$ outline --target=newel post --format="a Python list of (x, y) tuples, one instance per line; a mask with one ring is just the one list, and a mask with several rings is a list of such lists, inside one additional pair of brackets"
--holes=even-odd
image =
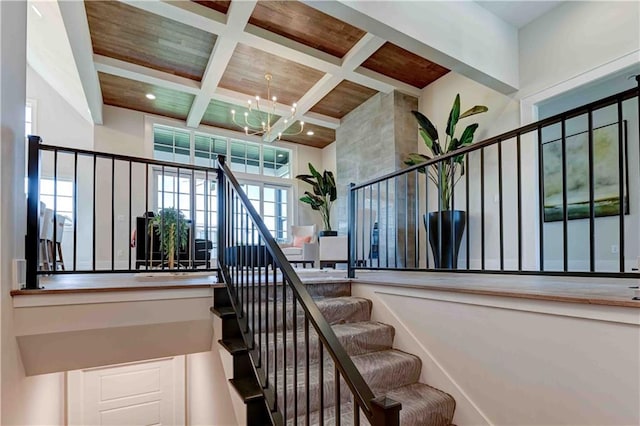
[(224, 255), (225, 257), (225, 243), (226, 239), (225, 230), (227, 218), (226, 215), (226, 189), (224, 170), (223, 171), (226, 159), (224, 155), (218, 155), (217, 160), (218, 165), (217, 172), (217, 251), (218, 283), (224, 282), (223, 279), (222, 269), (225, 264)]
[(39, 136), (33, 135), (28, 135), (28, 158), (27, 169), (28, 183), (27, 206), (27, 231), (25, 245), (26, 275), (26, 289), (39, 289), (37, 270), (38, 270), (39, 232), (39, 195), (40, 173), (40, 158), (39, 145), (42, 140)]
[(373, 415), (372, 422), (372, 426), (399, 426), (399, 413), (402, 407), (400, 403), (391, 399), (384, 397), (373, 398), (371, 407)]
[(356, 207), (355, 198), (354, 183), (350, 183), (348, 190), (348, 260), (347, 264), (348, 268), (348, 278), (355, 278), (355, 271), (354, 264), (356, 256), (354, 244), (353, 243), (356, 237), (355, 221)]

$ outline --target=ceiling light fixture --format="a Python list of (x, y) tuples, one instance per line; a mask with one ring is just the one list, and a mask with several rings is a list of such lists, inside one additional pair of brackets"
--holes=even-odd
[(310, 130), (305, 133), (309, 136), (313, 136), (314, 134), (314, 132)]
[[(263, 136), (263, 139), (270, 139), (275, 122), (276, 114), (277, 97), (271, 95), (270, 86), (272, 78), (272, 74), (265, 74), (265, 79), (267, 82), (267, 95), (266, 99), (267, 106), (262, 105), (260, 96), (255, 96), (255, 100), (248, 100), (248, 111), (244, 112), (244, 119), (242, 123), (236, 120), (236, 110), (231, 110), (232, 118), (233, 123), (244, 129), (246, 135), (254, 135)], [(304, 129), (304, 122), (300, 121), (296, 129), (289, 132), (286, 131), (289, 127), (295, 127), (288, 125), (290, 120), (293, 120), (296, 112), (297, 105), (295, 102), (291, 107), (291, 113), (288, 117), (284, 119), (285, 131), (277, 133), (277, 139), (280, 140), (282, 136), (286, 135), (291, 136), (301, 134)]]
[(156, 96), (155, 95), (151, 93), (148, 93), (145, 95), (147, 99), (151, 100), (155, 100), (156, 98)]

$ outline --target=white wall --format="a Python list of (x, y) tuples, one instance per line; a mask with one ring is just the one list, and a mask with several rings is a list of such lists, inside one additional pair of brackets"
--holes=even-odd
[(628, 2), (598, 1), (567, 1), (522, 28), (519, 33), (520, 97), (525, 97), (596, 68), (626, 55), (635, 54), (638, 62), (640, 58), (640, 3), (632, 1)]
[[(520, 126), (520, 102), (514, 95), (507, 96), (469, 79), (452, 71), (425, 88), (420, 101), (420, 111), (428, 117), (438, 129), (443, 146), (448, 116), (456, 94), (461, 94), (461, 113), (475, 105), (484, 105), (490, 108), (488, 112), (460, 120), (456, 136), (460, 135), (466, 126), (475, 123), (480, 124), (473, 141), (478, 142), (516, 128)], [(485, 256), (487, 261), (486, 268), (497, 268), (499, 256), (499, 234), (497, 158), (497, 148), (488, 148), (485, 152)], [(467, 230), (464, 238), (470, 238), (471, 247), (470, 256), (471, 267), (480, 268), (481, 250), (480, 153), (471, 153), (469, 157), (470, 202), (467, 214)], [(503, 191), (505, 235), (514, 235), (517, 231), (517, 223), (512, 212), (517, 208), (516, 197), (515, 140), (503, 146)], [(466, 190), (464, 177), (456, 186), (454, 209), (465, 210)], [(510, 264), (517, 263), (517, 242), (514, 238), (506, 238), (505, 257), (510, 258)], [(437, 192), (434, 186), (430, 184), (429, 193), (429, 211), (437, 210)], [(459, 256), (459, 267), (466, 267), (466, 241), (463, 239)], [(523, 190), (528, 193), (537, 190), (536, 182), (523, 181)], [(535, 250), (534, 238), (528, 237), (524, 249), (532, 251), (532, 257)], [(424, 206), (424, 182), (421, 178), (419, 192), (421, 199), (420, 206)], [(418, 143), (418, 151), (427, 154), (428, 150), (420, 137)], [(524, 226), (534, 226), (535, 216), (525, 217)], [(427, 246), (425, 229), (421, 226), (421, 247)], [(523, 145), (523, 158), (528, 159), (527, 150), (533, 150), (533, 146)], [(523, 161), (522, 166), (528, 168), (531, 161)], [(424, 255), (420, 265), (426, 266)]]
[(93, 124), (89, 122), (83, 117), (55, 90), (36, 72), (29, 66), (27, 70), (27, 98), (36, 100), (37, 105), (35, 121), (37, 126), (36, 133), (43, 138), (45, 144), (83, 149), (93, 149)]
[(26, 94), (26, 40), (27, 2), (0, 2), (0, 64), (0, 128), (1, 132), (0, 179), (0, 197), (4, 205), (0, 212), (0, 311), (2, 320), (0, 345), (1, 351), (1, 414), (0, 423), (4, 425), (58, 425), (64, 423), (63, 392), (65, 382), (61, 373), (27, 378), (19, 357), (15, 336), (12, 300), (10, 293), (12, 286), (12, 258), (23, 258), (26, 209), (24, 190), (25, 160), (24, 109)]
[(421, 381), (450, 393), (457, 402), (454, 423), (461, 426), (486, 424), (497, 425), (633, 425), (640, 423), (640, 362), (640, 323), (636, 308), (628, 308), (475, 295), (357, 283), (352, 285), (352, 295), (370, 298), (373, 302), (372, 319), (393, 325), (396, 329), (394, 347), (416, 355), (422, 359)]

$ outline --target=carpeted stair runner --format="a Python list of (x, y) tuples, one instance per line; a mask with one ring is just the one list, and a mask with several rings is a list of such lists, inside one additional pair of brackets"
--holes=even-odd
[[(392, 348), (395, 331), (391, 326), (370, 320), (371, 300), (345, 295), (343, 286), (339, 291), (332, 290), (327, 283), (312, 290), (317, 306), (333, 328), (339, 340), (376, 396), (386, 396), (401, 403), (400, 424), (406, 426), (451, 426), (455, 408), (455, 400), (449, 395), (437, 389), (418, 382), (421, 371), (421, 361), (415, 356)], [(268, 320), (263, 314), (260, 320), (269, 332), (254, 338), (263, 342), (268, 338), (271, 342), (269, 353), (262, 352), (263, 362), (269, 365), (269, 379), (272, 384), (277, 378), (278, 388), (278, 407), (288, 425), (307, 425), (307, 391), (309, 395), (309, 425), (335, 425), (336, 407), (336, 387), (333, 362), (325, 350), (322, 363), (323, 369), (322, 382), (320, 378), (320, 354), (317, 336), (313, 328), (309, 328), (309, 383), (306, 387), (306, 350), (304, 346), (304, 316), (301, 308), (297, 305), (296, 320), (297, 330), (293, 329), (293, 304), (278, 304), (274, 321), (272, 303)], [(340, 379), (340, 416), (342, 425), (352, 425), (354, 417), (351, 395), (345, 382)], [(319, 402), (319, 397), (321, 386), (323, 393), (322, 423)], [(277, 357), (278, 375), (274, 376), (274, 361)], [(360, 415), (360, 424), (367, 425), (366, 416)], [(282, 322), (286, 322), (287, 332), (282, 332)], [(286, 400), (282, 389), (286, 382)], [(294, 406), (297, 399), (297, 413), (294, 413)], [(284, 321), (282, 311), (284, 307), (286, 315)], [(266, 305), (261, 308), (264, 314)], [(297, 359), (297, 368), (293, 368)]]

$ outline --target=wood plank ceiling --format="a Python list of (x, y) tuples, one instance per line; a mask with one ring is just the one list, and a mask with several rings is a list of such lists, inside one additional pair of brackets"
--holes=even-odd
[[(297, 118), (305, 121), (305, 132), (295, 136), (284, 136), (283, 140), (321, 148), (335, 141), (335, 130), (344, 116), (380, 91), (398, 90), (418, 97), (421, 89), (446, 73), (447, 69), (339, 19), (298, 1), (234, 1), (151, 2), (85, 1), (88, 26), (104, 104), (116, 106), (232, 130), (241, 130), (232, 122), (230, 110), (235, 109), (240, 119), (248, 100), (256, 95), (266, 97), (265, 73), (272, 74), (271, 95), (279, 98), (273, 125), (295, 101), (299, 103)], [(361, 67), (373, 71), (363, 75), (357, 71)], [(144, 96), (153, 93), (157, 98), (151, 101)], [(348, 57), (362, 58), (356, 62)]]

